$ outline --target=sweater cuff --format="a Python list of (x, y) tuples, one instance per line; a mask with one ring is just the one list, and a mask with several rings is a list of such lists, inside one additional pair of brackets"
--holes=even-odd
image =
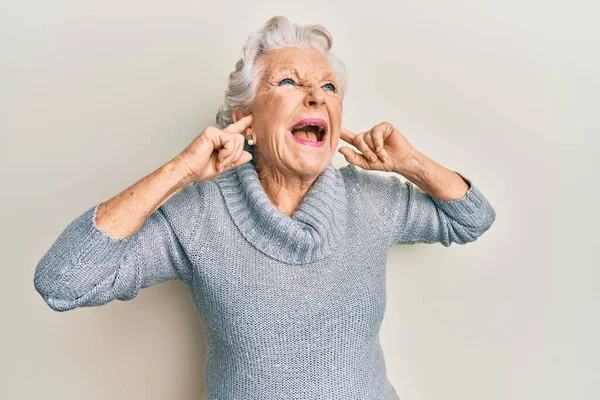
[(72, 288), (79, 285), (79, 292), (83, 293), (91, 288), (86, 286), (102, 280), (112, 273), (125, 253), (126, 248), (130, 242), (129, 238), (114, 238), (99, 229), (95, 222), (97, 210), (101, 202), (88, 209), (68, 225), (62, 232), (39, 262), (35, 274), (35, 286), (39, 293), (49, 302), (60, 301), (55, 299), (67, 299), (71, 300), (80, 295), (74, 295)]
[(101, 230), (96, 223), (96, 217), (99, 206), (103, 203), (98, 203), (89, 209), (75, 222), (74, 231), (74, 240), (76, 248), (73, 253), (78, 255), (77, 263), (82, 263), (105, 264), (109, 265), (120, 258), (130, 241), (131, 237), (121, 238), (116, 238)]
[(438, 199), (433, 197), (432, 198), (436, 205), (448, 214), (453, 216), (464, 215), (471, 215), (481, 210), (484, 206), (486, 202), (485, 198), (476, 186), (472, 184), (472, 182), (460, 173), (456, 171), (454, 171), (470, 186), (465, 195), (461, 199), (447, 200)]

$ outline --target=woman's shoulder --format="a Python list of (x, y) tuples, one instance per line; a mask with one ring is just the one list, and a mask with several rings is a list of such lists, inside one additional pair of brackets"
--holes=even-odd
[(209, 199), (219, 193), (218, 187), (214, 180), (206, 180), (208, 181), (194, 182), (188, 184), (169, 199), (164, 205), (168, 204), (172, 206), (189, 206), (192, 204), (196, 204), (201, 200)]
[(194, 182), (187, 185), (168, 200), (160, 207), (169, 221), (176, 224), (184, 224), (188, 222), (202, 220), (210, 207), (221, 196), (217, 184), (211, 180)]
[(351, 164), (341, 167), (338, 171), (342, 175), (349, 207), (349, 212), (352, 216), (351, 220), (363, 237), (378, 238), (380, 234), (386, 234), (393, 223), (396, 208), (402, 196), (403, 182), (397, 177), (384, 172), (366, 170)]
[(386, 194), (392, 196), (396, 194), (403, 184), (403, 181), (395, 174), (379, 171), (375, 171), (365, 170), (352, 164), (348, 164), (338, 169), (342, 177), (347, 188), (350, 188), (350, 193), (355, 193), (359, 192), (363, 195), (376, 195), (380, 196)]
[(372, 218), (382, 213), (389, 214), (388, 211), (392, 209), (402, 198), (405, 184), (399, 177), (386, 172), (365, 170), (352, 164), (349, 164), (338, 169), (343, 178), (347, 197), (351, 208), (356, 212)]

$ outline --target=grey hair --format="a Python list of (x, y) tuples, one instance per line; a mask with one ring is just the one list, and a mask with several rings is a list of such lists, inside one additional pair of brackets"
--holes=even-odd
[[(290, 22), (285, 16), (275, 16), (268, 20), (260, 30), (250, 35), (242, 48), (242, 57), (237, 61), (234, 71), (230, 73), (224, 101), (217, 112), (216, 121), (218, 127), (224, 128), (233, 123), (232, 113), (235, 106), (247, 111), (254, 98), (262, 70), (258, 61), (260, 57), (269, 51), (286, 47), (309, 48), (321, 51), (326, 57), (332, 71), (335, 75), (338, 85), (338, 93), (343, 100), (347, 87), (347, 75), (345, 66), (331, 51), (333, 40), (329, 31), (321, 25), (307, 25), (303, 26)], [(245, 150), (250, 152), (254, 155), (252, 149), (245, 143)]]

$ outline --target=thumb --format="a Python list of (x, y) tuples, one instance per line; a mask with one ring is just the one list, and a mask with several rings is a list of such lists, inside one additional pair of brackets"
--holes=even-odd
[(236, 163), (236, 165), (241, 165), (246, 163), (252, 160), (252, 154), (247, 151), (244, 150), (242, 154)]
[(345, 157), (346, 161), (352, 164), (360, 167), (364, 169), (366, 169), (365, 164), (364, 157), (353, 150), (351, 148), (344, 146), (345, 147), (341, 147), (338, 151)]

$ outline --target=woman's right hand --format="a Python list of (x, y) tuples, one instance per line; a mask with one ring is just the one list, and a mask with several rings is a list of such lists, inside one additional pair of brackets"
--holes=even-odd
[(206, 127), (200, 135), (185, 149), (176, 157), (177, 162), (187, 171), (190, 182), (198, 182), (208, 180), (232, 168), (248, 162), (252, 159), (252, 155), (248, 152), (243, 150), (245, 138), (242, 133), (252, 124), (252, 114), (250, 114), (223, 129), (212, 127)]

